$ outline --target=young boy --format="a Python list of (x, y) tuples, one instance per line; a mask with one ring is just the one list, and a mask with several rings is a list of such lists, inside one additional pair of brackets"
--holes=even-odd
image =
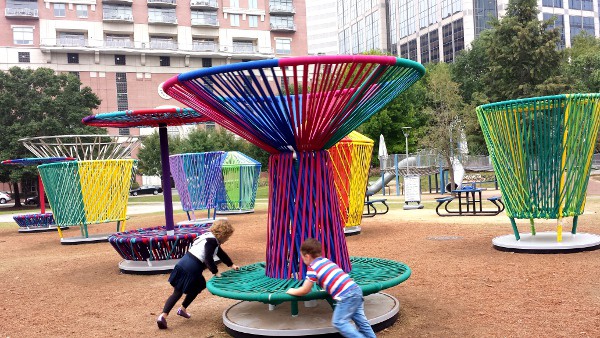
[[(309, 293), (314, 283), (317, 282), (321, 288), (328, 292), (336, 302), (335, 309), (333, 313), (332, 322), (333, 326), (345, 337), (376, 337), (365, 315), (362, 291), (358, 285), (337, 265), (330, 260), (321, 256), (322, 252), (321, 243), (312, 238), (307, 238), (302, 244), (300, 249), (303, 261), (307, 266), (307, 271), (306, 278), (302, 286), (298, 288), (290, 288), (286, 293), (296, 296), (301, 296)], [(349, 318), (353, 320), (358, 329), (349, 321)]]

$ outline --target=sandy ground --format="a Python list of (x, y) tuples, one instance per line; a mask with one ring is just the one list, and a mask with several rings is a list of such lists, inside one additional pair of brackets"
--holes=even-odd
[[(600, 337), (600, 251), (548, 255), (516, 254), (497, 251), (490, 245), (493, 237), (512, 233), (509, 221), (504, 213), (493, 217), (439, 217), (435, 214), (433, 201), (425, 202), (426, 210), (401, 211), (401, 199), (393, 198), (392, 209), (388, 214), (364, 219), (362, 234), (346, 238), (351, 255), (386, 258), (402, 261), (411, 267), (412, 275), (406, 282), (386, 291), (399, 299), (401, 306), (399, 320), (392, 326), (377, 335), (381, 337)], [(60, 245), (57, 233), (19, 234), (16, 225), (0, 227), (0, 337), (227, 337), (221, 320), (222, 311), (236, 302), (203, 292), (188, 310), (194, 316), (189, 320), (173, 315), (169, 321), (169, 330), (159, 331), (154, 321), (171, 291), (166, 275), (145, 276), (120, 274), (117, 264), (121, 259), (108, 243), (68, 246)], [(243, 265), (264, 260), (266, 233), (266, 204), (261, 202), (256, 213), (229, 217), (237, 231), (225, 247), (236, 264)], [(589, 196), (585, 214), (580, 217), (579, 231), (600, 234), (600, 196)], [(163, 216), (159, 214), (147, 215), (132, 215), (126, 227), (132, 229), (163, 224)], [(553, 230), (555, 221), (539, 222), (538, 231)], [(108, 232), (113, 230), (114, 224), (93, 226), (93, 232)], [(78, 236), (77, 227), (65, 231), (65, 236)], [(520, 220), (519, 227), (522, 232), (528, 232), (528, 223)], [(179, 211), (175, 221), (185, 219)], [(485, 195), (499, 194), (488, 190)]]

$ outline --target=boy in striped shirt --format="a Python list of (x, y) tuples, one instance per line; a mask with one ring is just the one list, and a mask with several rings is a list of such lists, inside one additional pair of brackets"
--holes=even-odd
[[(300, 249), (303, 261), (307, 266), (307, 271), (306, 278), (302, 286), (298, 288), (290, 288), (286, 293), (296, 296), (302, 296), (308, 294), (312, 288), (313, 283), (317, 282), (320, 287), (329, 293), (336, 303), (332, 319), (333, 326), (345, 337), (367, 337), (372, 338), (376, 336), (367, 319), (364, 312), (364, 303), (362, 291), (358, 285), (336, 264), (327, 258), (321, 257), (322, 251), (321, 243), (312, 238), (307, 238), (302, 244)], [(350, 322), (351, 318), (357, 327)]]

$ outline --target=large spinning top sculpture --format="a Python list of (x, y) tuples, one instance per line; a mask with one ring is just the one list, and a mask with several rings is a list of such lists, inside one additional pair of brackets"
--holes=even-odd
[[(268, 235), (265, 273), (271, 280), (263, 285), (279, 285), (281, 294), (273, 294), (266, 298), (259, 295), (254, 300), (263, 299), (272, 304), (296, 299), (283, 293), (290, 284), (274, 283), (276, 278), (285, 283), (285, 279), (296, 279), (299, 284), (305, 276), (306, 268), (301, 261), (300, 244), (306, 237), (314, 237), (322, 243), (324, 255), (348, 272), (352, 269), (344, 235), (332, 171), (332, 162), (326, 149), (331, 147), (420, 78), (426, 72), (422, 65), (412, 61), (386, 56), (316, 56), (246, 62), (197, 70), (179, 75), (166, 81), (163, 88), (168, 95), (193, 108), (203, 110), (208, 117), (249, 141), (271, 153), (269, 163), (269, 188)], [(227, 292), (225, 283), (217, 286), (220, 281), (241, 273), (231, 273), (209, 281), (209, 290), (219, 295), (232, 298), (253, 300), (240, 292)], [(261, 290), (263, 294), (273, 292), (268, 287)], [(244, 290), (249, 293), (261, 291)], [(409, 271), (402, 280), (408, 278)]]
[[(40, 213), (36, 213), (13, 216), (13, 218), (19, 226), (19, 232), (34, 232), (56, 230), (60, 228), (55, 225), (53, 214), (46, 212), (44, 195), (45, 195), (43, 183), (40, 175), (38, 173), (38, 192), (40, 209)], [(1, 161), (1, 163), (6, 165), (25, 166), (37, 166), (42, 164), (66, 161), (71, 161), (76, 159), (69, 157), (47, 157), (43, 158), (25, 158)], [(67, 229), (67, 226), (61, 226), (60, 229)]]
[(163, 88), (167, 94), (191, 107), (204, 110), (206, 115), (225, 127), (271, 153), (269, 164), (270, 181), (269, 232), (267, 245), (266, 274), (274, 278), (304, 278), (305, 272), (298, 249), (303, 238), (313, 237), (322, 242), (324, 254), (347, 271), (351, 270), (331, 169), (330, 155), (324, 150), (334, 145), (421, 77), (424, 73), (424, 66), (412, 61), (385, 56), (318, 56), (268, 60), (234, 64), (189, 72), (167, 80)]
[(85, 124), (100, 127), (158, 127), (160, 144), (163, 194), (165, 211), (165, 226), (140, 229), (133, 231), (118, 233), (110, 237), (109, 241), (124, 260), (119, 265), (121, 271), (129, 273), (162, 273), (170, 271), (180, 258), (184, 255), (196, 236), (206, 231), (206, 228), (191, 226), (174, 226), (172, 196), (170, 179), (169, 152), (167, 126), (175, 126), (187, 124), (192, 124), (210, 121), (205, 115), (188, 108), (156, 108), (124, 111), (91, 115), (84, 118), (82, 122)]

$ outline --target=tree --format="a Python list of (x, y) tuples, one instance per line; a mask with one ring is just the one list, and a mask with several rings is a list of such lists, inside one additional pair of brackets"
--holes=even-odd
[(448, 64), (443, 63), (433, 65), (429, 65), (427, 74), (424, 79), (426, 84), (427, 92), (426, 96), (427, 100), (425, 112), (429, 115), (429, 126), (426, 134), (420, 144), (430, 149), (435, 149), (445, 162), (449, 164), (449, 170), (451, 186), (455, 186), (454, 173), (452, 164), (458, 155), (457, 150), (455, 146), (464, 134), (464, 121), (466, 108), (462, 101), (458, 84), (452, 80), (450, 70)]
[(564, 92), (568, 87), (564, 79), (560, 77), (560, 68), (562, 56), (557, 46), (560, 41), (559, 28), (550, 29), (554, 20), (538, 21), (537, 0), (510, 0), (506, 16), (499, 20), (490, 21), (492, 28), (489, 36), (485, 35), (484, 39), (490, 39), (489, 43), (485, 43), (486, 49), (487, 70), (483, 74), (483, 92), (492, 102)]
[[(0, 140), (0, 159), (8, 159), (32, 157), (32, 154), (17, 140), (28, 137), (68, 134), (91, 134), (106, 133), (103, 129), (85, 126), (81, 121), (83, 117), (91, 114), (93, 109), (98, 107), (100, 100), (89, 87), (81, 87), (81, 83), (77, 77), (69, 74), (55, 74), (52, 69), (44, 68), (39, 68), (35, 70), (14, 67), (5, 72), (0, 72), (0, 123), (3, 127), (3, 136)], [(3, 165), (0, 169), (0, 178), (12, 182), (15, 196), (15, 207), (21, 207), (18, 183), (23, 178), (34, 179), (37, 175), (36, 167), (16, 168), (7, 168)]]
[(600, 40), (590, 35), (582, 34), (576, 37), (571, 48), (567, 51), (570, 61), (565, 63), (565, 72), (573, 86), (573, 89), (578, 92), (600, 92)]

